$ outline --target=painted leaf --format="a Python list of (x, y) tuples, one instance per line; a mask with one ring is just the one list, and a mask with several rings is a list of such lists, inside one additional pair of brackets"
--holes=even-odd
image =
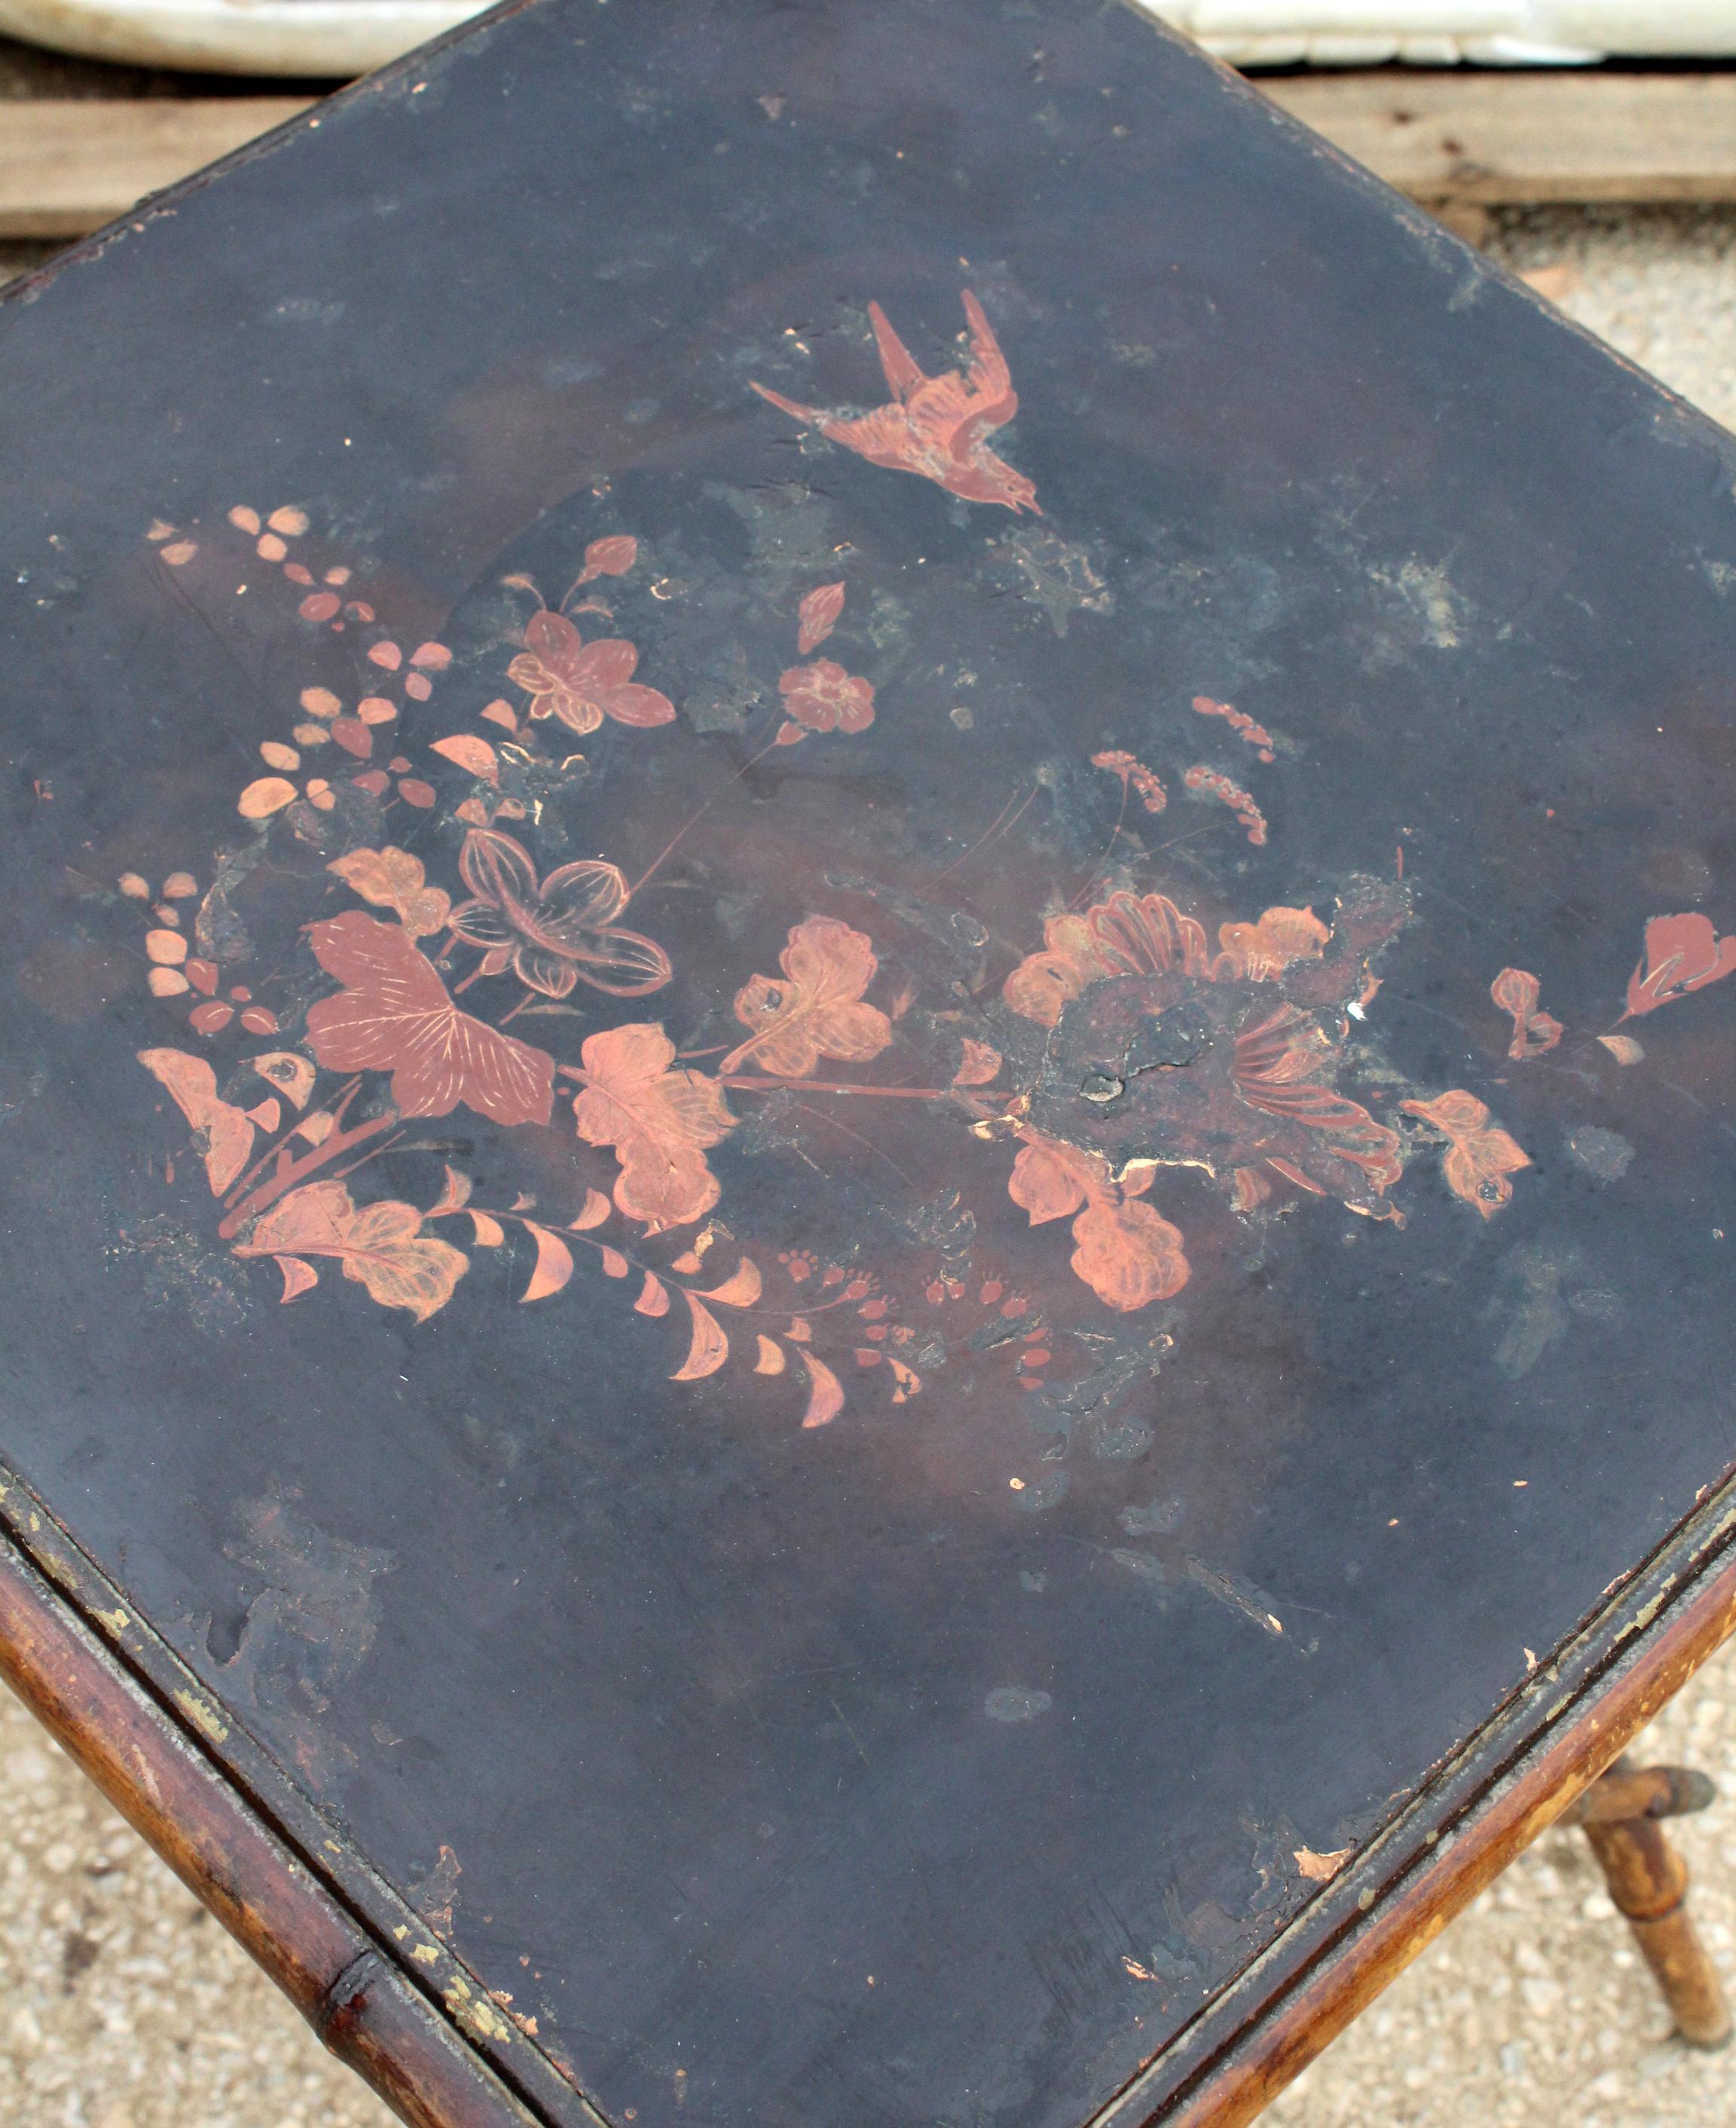
[(193, 1129), (196, 1145), (202, 1157), (212, 1195), (221, 1196), (234, 1182), (244, 1166), (254, 1140), (254, 1125), (243, 1110), (217, 1098), (214, 1070), (207, 1061), (173, 1049), (159, 1048), (138, 1052), (138, 1058), (171, 1095)]
[(1719, 939), (1709, 919), (1698, 913), (1653, 918), (1646, 926), (1644, 957), (1629, 982), (1625, 1017), (1639, 1016), (1729, 975), (1736, 967), (1736, 933)]
[(493, 784), (498, 781), (497, 757), (492, 746), (478, 736), (467, 734), (457, 734), (432, 743), (431, 750), (449, 760), (470, 774)]
[(757, 1338), (757, 1355), (754, 1371), (761, 1375), (776, 1375), (785, 1372), (786, 1360), (783, 1348), (775, 1341), (760, 1333)]
[(1507, 967), (1500, 971), (1490, 987), (1493, 1002), (1514, 1019), (1514, 1030), (1507, 1054), (1513, 1061), (1525, 1061), (1548, 1052), (1558, 1044), (1564, 1031), (1562, 1023), (1539, 1009), (1540, 984), (1538, 976), (1522, 970)]
[(334, 860), (327, 867), (365, 900), (375, 905), (391, 908), (397, 913), (408, 935), (413, 938), (436, 932), (444, 925), (451, 905), (449, 895), (440, 889), (426, 887), (423, 862), (410, 853), (390, 845), (378, 850), (360, 849)]
[(591, 1144), (613, 1146), (621, 1169), (614, 1192), (615, 1204), (628, 1215), (658, 1227), (677, 1226), (700, 1217), (717, 1201), (719, 1186), (704, 1156), (736, 1123), (715, 1081), (676, 1064), (674, 1046), (658, 1024), (633, 1024), (586, 1038), (581, 1052), (585, 1086), (574, 1104), (578, 1135)]
[(605, 1223), (611, 1215), (613, 1208), (609, 1199), (596, 1190), (587, 1189), (580, 1212), (569, 1224), (574, 1231), (586, 1231)]
[(590, 543), (586, 550), (584, 568), (577, 582), (581, 585), (603, 576), (619, 576), (632, 569), (637, 558), (638, 542), (632, 535), (610, 535)]
[(704, 1296), (707, 1300), (720, 1304), (739, 1309), (752, 1308), (760, 1299), (762, 1290), (762, 1279), (757, 1266), (752, 1259), (743, 1256), (728, 1280), (716, 1288), (705, 1290)]
[(727, 1336), (714, 1316), (694, 1294), (684, 1293), (693, 1324), (693, 1339), (684, 1364), (670, 1379), (675, 1381), (701, 1379), (717, 1371), (726, 1361), (729, 1350)]
[(970, 1038), (962, 1039), (962, 1056), (960, 1064), (951, 1082), (953, 1085), (965, 1087), (989, 1084), (998, 1076), (1003, 1062), (1002, 1054), (990, 1045)]
[(647, 1271), (642, 1290), (633, 1305), (635, 1312), (648, 1317), (660, 1317), (667, 1313), (671, 1304), (667, 1288), (653, 1275)]
[(283, 1277), (284, 1289), (280, 1297), (281, 1303), (287, 1304), (317, 1284), (317, 1273), (314, 1266), (301, 1258), (291, 1256), (279, 1255), (273, 1259)]
[(846, 600), (846, 587), (842, 582), (818, 587), (802, 598), (799, 610), (798, 655), (807, 656), (832, 634), (842, 613)]
[(307, 1014), (308, 1039), (320, 1065), (340, 1071), (391, 1071), (393, 1101), (405, 1115), (445, 1116), (461, 1103), (505, 1126), (548, 1123), (552, 1112), (553, 1063), (549, 1055), (505, 1035), (457, 1009), (437, 971), (402, 928), (353, 911), (314, 924), (308, 935), (319, 964), (346, 986), (338, 995), (318, 1001)]
[(1150, 1163), (1131, 1163), (1118, 1182), (1102, 1159), (1032, 1132), (1027, 1133), (1008, 1180), (1008, 1195), (1027, 1212), (1033, 1226), (1074, 1214), (1072, 1269), (1108, 1306), (1128, 1313), (1179, 1291), (1191, 1275), (1180, 1231), (1150, 1205), (1132, 1201), (1149, 1191), (1157, 1171)]
[(1445, 1133), (1450, 1142), (1442, 1165), (1450, 1190), (1487, 1218), (1511, 1199), (1512, 1186), (1508, 1176), (1532, 1165), (1529, 1157), (1506, 1131), (1490, 1123), (1487, 1106), (1467, 1091), (1454, 1089), (1429, 1102), (1406, 1100), (1401, 1107)]
[(432, 1218), (462, 1208), (467, 1204), (473, 1187), (471, 1177), (446, 1164), (443, 1168), (443, 1181), (441, 1195), (425, 1216)]
[(528, 1230), (534, 1239), (537, 1254), (531, 1279), (521, 1299), (521, 1305), (556, 1294), (567, 1285), (573, 1272), (573, 1257), (567, 1244), (552, 1230), (527, 1223)]
[(254, 780), (244, 789), (238, 800), (238, 810), (244, 818), (256, 819), (267, 819), (293, 801), (297, 795), (295, 786), (280, 777), (268, 777)]
[(1075, 1213), (1085, 1203), (1093, 1185), (1102, 1185), (1088, 1157), (1049, 1140), (1034, 1140), (1023, 1145), (1016, 1158), (1008, 1184), (1008, 1194), (1015, 1203), (1026, 1210), (1033, 1226)]
[(331, 1256), (340, 1261), (345, 1277), (359, 1282), (380, 1304), (404, 1309), (423, 1322), (446, 1304), (469, 1263), (462, 1252), (436, 1237), (422, 1233), (423, 1215), (414, 1205), (388, 1199), (357, 1208), (343, 1182), (326, 1180), (294, 1190), (260, 1215), (235, 1248), (240, 1256)]
[(1074, 1271), (1107, 1305), (1120, 1312), (1132, 1312), (1156, 1299), (1171, 1297), (1186, 1285), (1190, 1273), (1180, 1232), (1150, 1204), (1095, 1199), (1075, 1220), (1072, 1229), (1076, 1245), (1071, 1261)]
[(478, 1245), (493, 1247), (503, 1247), (506, 1238), (504, 1228), (499, 1221), (491, 1215), (478, 1210), (472, 1210), (469, 1214), (472, 1225), (474, 1238)]
[(819, 1427), (830, 1423), (844, 1408), (845, 1394), (834, 1373), (809, 1351), (799, 1355), (799, 1364), (809, 1385), (809, 1394), (801, 1423), (804, 1429)]
[(1645, 1052), (1640, 1043), (1633, 1038), (1617, 1034), (1605, 1034), (1596, 1038), (1622, 1066), (1630, 1066), (1643, 1061)]
[(894, 1404), (903, 1404), (921, 1391), (922, 1385), (921, 1378), (915, 1371), (894, 1356), (888, 1354), (887, 1363), (897, 1385), (893, 1398)]
[(869, 937), (830, 917), (811, 917), (791, 930), (780, 960), (783, 980), (757, 976), (736, 995), (735, 1017), (751, 1030), (750, 1038), (724, 1060), (720, 1070), (725, 1076), (752, 1056), (765, 1071), (789, 1077), (807, 1076), (823, 1057), (861, 1062), (877, 1056), (892, 1039), (891, 1023), (882, 1011), (861, 1001), (879, 965)]
[(613, 1279), (623, 1279), (628, 1275), (632, 1267), (627, 1257), (617, 1250), (606, 1247), (600, 1251), (600, 1261), (605, 1275)]

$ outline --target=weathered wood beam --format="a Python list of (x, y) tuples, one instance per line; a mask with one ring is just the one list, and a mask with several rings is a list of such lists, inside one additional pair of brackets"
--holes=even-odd
[[(1736, 73), (1634, 74), (1539, 70), (1511, 74), (1385, 69), (1259, 80), (1264, 93), (1399, 189), (1431, 207), (1460, 211), (1510, 202), (1736, 201)], [(66, 238), (84, 234), (307, 107), (302, 99), (250, 97), (71, 102), (21, 100), (0, 103), (0, 238)]]
[(306, 109), (306, 98), (252, 97), (113, 101), (17, 100), (0, 102), (0, 237), (59, 239), (78, 237), (125, 214), (143, 197), (170, 186)]
[(1395, 69), (1256, 82), (1273, 100), (1397, 188), (1422, 202), (1484, 206), (1543, 202), (1727, 201), (1736, 198), (1736, 73), (1625, 74), (1616, 72), (1428, 72)]

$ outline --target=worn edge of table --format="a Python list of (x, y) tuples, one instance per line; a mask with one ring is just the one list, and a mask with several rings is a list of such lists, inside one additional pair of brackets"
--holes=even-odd
[(374, 1872), (335, 1826), (143, 1621), (29, 1489), (8, 1472), (0, 1480), (0, 1674), (121, 1812), (286, 1993), (324, 2041), (415, 2128), (604, 2128), (600, 2117), (556, 2064), (501, 2014), (480, 1980)]
[[(100, 1789), (290, 1998), (325, 2042), (414, 2128), (527, 2128), (549, 2121), (603, 2128), (602, 2118), (542, 2053), (497, 2016), (480, 1981), (384, 1886), (241, 1727), (144, 1623), (28, 1488), (10, 1475), (0, 1483), (0, 1673)], [(1736, 1480), (1729, 1481), (1454, 1756), (1434, 1770), (1411, 1803), (1094, 2119), (1096, 2128), (1242, 2128), (1442, 1931), (1454, 1917), (1558, 1817), (1736, 1627)]]
[(1569, 1806), (1736, 1629), (1736, 1478), (1727, 1480), (1459, 1750), (1431, 1771), (1411, 1801), (1092, 2121), (1098, 2128), (1243, 2128), (1443, 1931), (1453, 1919)]

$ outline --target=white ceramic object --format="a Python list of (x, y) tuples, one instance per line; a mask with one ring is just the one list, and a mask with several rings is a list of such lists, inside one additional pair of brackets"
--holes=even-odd
[[(1587, 64), (1607, 56), (1736, 56), (1736, 0), (1135, 0), (1234, 65), (1366, 65), (1399, 61), (1435, 65), (1468, 62), (1506, 65)], [(363, 74), (481, 11), (487, 0), (0, 0), (0, 32), (82, 56), (133, 64), (221, 73), (349, 78)]]
[(1232, 64), (1361, 66), (1397, 61), (1435, 66), (1466, 62), (1501, 65), (1590, 64), (1607, 57), (1736, 56), (1736, 0), (1138, 0), (1138, 3)]
[(348, 78), (368, 72), (480, 12), (492, 0), (0, 0), (0, 33), (92, 59), (169, 69), (226, 74)]

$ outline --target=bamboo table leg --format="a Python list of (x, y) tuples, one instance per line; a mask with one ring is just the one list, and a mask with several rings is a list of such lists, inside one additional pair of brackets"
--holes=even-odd
[(1719, 2047), (1731, 2037), (1731, 2020), (1715, 1969), (1699, 1940), (1686, 1907), (1688, 1869), (1661, 1829), (1660, 1818), (1704, 1808), (1714, 1798), (1713, 1784), (1703, 1775), (1676, 1768), (1637, 1769), (1624, 1756), (1593, 1784), (1568, 1817), (1581, 1824), (1604, 1871), (1610, 1897), (1628, 1922), (1686, 2041), (1701, 2047)]

